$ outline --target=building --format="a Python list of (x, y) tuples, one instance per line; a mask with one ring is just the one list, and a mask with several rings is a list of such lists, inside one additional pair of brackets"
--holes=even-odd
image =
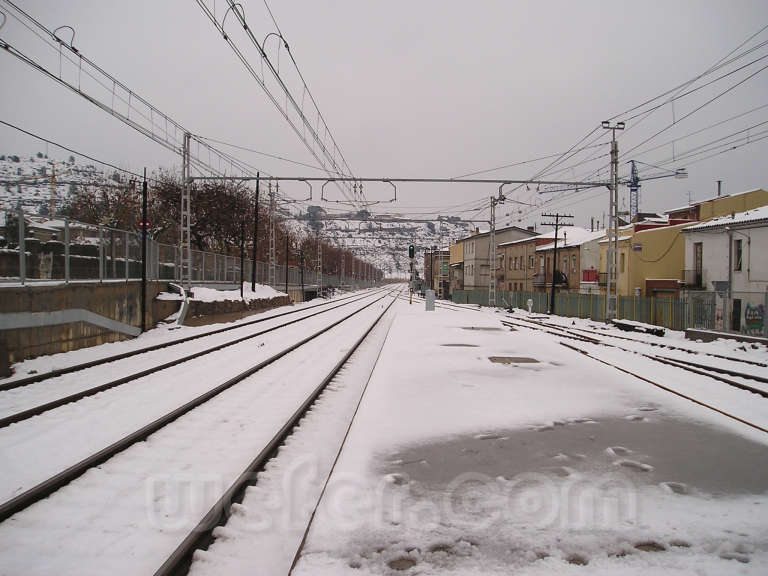
[(464, 288), (463, 266), (464, 256), (464, 242), (458, 242), (451, 245), (449, 251), (449, 281), (450, 293), (452, 294), (457, 290), (463, 290)]
[[(685, 241), (682, 230), (693, 223), (686, 220), (670, 220), (662, 222), (653, 220), (630, 224), (619, 228), (619, 241), (617, 279), (617, 292), (619, 296), (677, 296), (682, 288), (681, 271), (684, 266)], [(604, 289), (607, 275), (608, 237), (600, 241), (600, 283)]]
[(447, 248), (438, 249), (436, 246), (430, 249), (425, 249), (424, 262), (425, 288), (434, 290), (437, 298), (449, 298), (451, 293), (450, 278), (450, 250)]
[(768, 192), (758, 188), (730, 195), (724, 195), (693, 203), (687, 206), (665, 211), (666, 215), (672, 220), (706, 221), (714, 218), (747, 211), (761, 206), (768, 205)]
[(687, 227), (683, 230), (685, 238), (685, 285), (692, 290), (712, 290), (717, 292), (715, 322), (717, 329), (727, 329), (757, 335), (768, 335), (766, 312), (768, 308), (768, 252), (765, 248), (768, 244), (768, 205), (717, 218)]
[[(577, 227), (567, 227), (562, 232), (562, 237), (558, 237), (557, 254), (557, 275), (555, 279), (555, 286), (560, 289), (575, 292), (590, 292), (599, 291), (599, 240), (605, 237), (605, 231), (601, 230), (596, 232)], [(547, 290), (552, 286), (554, 247), (554, 241), (551, 240), (536, 247), (536, 255), (537, 273), (533, 280), (534, 291)]]
[[(462, 243), (462, 280), (464, 290), (488, 290), (490, 274), (490, 235), (489, 231), (480, 232), (477, 228), (469, 237), (458, 240), (456, 244)], [(535, 236), (535, 232), (531, 229), (525, 229), (513, 226), (495, 230), (495, 237), (496, 245), (516, 240)], [(458, 263), (452, 259), (451, 266)]]

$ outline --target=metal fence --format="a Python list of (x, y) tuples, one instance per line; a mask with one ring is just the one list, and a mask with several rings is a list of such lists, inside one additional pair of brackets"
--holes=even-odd
[[(23, 284), (44, 281), (124, 281), (140, 279), (142, 270), (141, 233), (94, 225), (66, 219), (52, 219), (20, 214), (14, 211), (4, 213), (1, 223), (4, 233), (0, 247), (0, 283), (19, 282)], [(241, 277), (240, 256), (192, 250), (191, 279), (192, 283), (237, 284)], [(147, 237), (147, 279), (152, 280), (180, 281), (181, 266), (180, 246), (160, 243)], [(298, 267), (277, 264), (275, 268), (274, 288), (284, 290), (287, 282), (290, 287), (300, 286), (303, 271)], [(342, 280), (338, 275), (323, 274), (322, 287), (346, 285), (369, 287), (374, 282), (346, 277)], [(269, 264), (256, 260), (256, 283), (269, 284)], [(304, 267), (303, 284), (308, 287), (319, 285), (315, 267)], [(245, 257), (242, 278), (250, 282), (254, 262)]]
[[(690, 328), (727, 331), (759, 336), (768, 336), (768, 292), (735, 292), (729, 297), (713, 292), (691, 291), (679, 297), (657, 297), (619, 296), (617, 318), (657, 325), (674, 330), (683, 330)], [(590, 294), (562, 292), (555, 295), (555, 313), (562, 316), (585, 318), (605, 322), (606, 294)], [(550, 308), (550, 294), (546, 292), (515, 292), (497, 291), (497, 306), (527, 309), (529, 299), (533, 301), (532, 311), (538, 313), (547, 313)], [(452, 294), (453, 302), (488, 306), (488, 292), (484, 290), (455, 290)]]

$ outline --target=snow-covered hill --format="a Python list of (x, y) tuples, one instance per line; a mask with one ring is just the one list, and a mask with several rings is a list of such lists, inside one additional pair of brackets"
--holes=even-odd
[[(454, 240), (469, 234), (470, 226), (466, 223), (446, 220), (415, 222), (394, 214), (373, 214), (361, 212), (330, 216), (320, 205), (293, 214), (285, 221), (289, 228), (300, 235), (313, 235), (319, 232), (325, 240), (334, 245), (341, 246), (382, 270), (389, 276), (403, 275), (409, 271), (408, 245), (415, 245), (417, 270), (422, 268), (424, 249), (435, 246), (446, 247)], [(72, 156), (62, 160), (49, 158), (41, 152), (31, 157), (23, 157), (13, 154), (0, 154), (0, 221), (7, 210), (15, 210), (20, 203), (26, 213), (47, 216), (50, 209), (52, 169), (55, 169), (55, 210), (62, 206), (76, 185), (105, 185), (114, 186), (126, 183), (127, 177), (113, 170), (106, 170)]]
[(16, 209), (20, 203), (25, 212), (32, 214), (48, 215), (50, 208), (52, 176), (55, 172), (55, 207), (61, 207), (71, 190), (78, 185), (100, 185), (109, 184), (114, 185), (125, 180), (125, 176), (114, 171), (107, 172), (91, 163), (81, 161), (72, 155), (63, 160), (51, 159), (39, 151), (35, 156), (23, 157), (13, 154), (0, 154), (0, 210)]

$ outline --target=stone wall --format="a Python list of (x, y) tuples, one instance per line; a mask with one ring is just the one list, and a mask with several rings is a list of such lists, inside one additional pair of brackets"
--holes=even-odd
[(274, 298), (253, 300), (249, 302), (245, 302), (240, 300), (229, 300), (209, 302), (190, 300), (187, 317), (195, 317), (251, 311), (256, 312), (270, 309), (282, 306), (287, 306), (292, 304), (292, 299), (288, 296), (279, 296)]

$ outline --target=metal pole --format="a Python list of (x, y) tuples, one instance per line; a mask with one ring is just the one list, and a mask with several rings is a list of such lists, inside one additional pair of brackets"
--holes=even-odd
[(301, 288), (302, 302), (306, 301), (305, 300), (304, 274), (304, 254), (303, 249), (300, 252), (300, 278)]
[(103, 227), (99, 225), (99, 282), (102, 282), (104, 277), (104, 250)]
[(619, 226), (618, 217), (618, 160), (619, 156), (618, 149), (618, 144), (615, 137), (615, 130), (613, 132), (612, 151), (613, 189), (613, 226), (614, 230), (613, 245), (614, 247), (612, 264), (614, 272), (613, 277), (613, 290), (611, 307), (612, 313), (612, 318), (616, 318), (618, 310), (618, 276), (619, 272), (618, 265), (618, 253), (619, 249), (618, 230)]
[(497, 202), (497, 198), (491, 197), (490, 204), (491, 213), (490, 220), (489, 256), (490, 271), (489, 282), (489, 307), (496, 307), (496, 281), (495, 228), (495, 210)]
[(240, 294), (242, 300), (243, 294), (244, 272), (245, 250), (245, 221), (244, 218), (241, 222), (241, 231), (240, 254)]
[(24, 285), (26, 277), (26, 261), (25, 238), (25, 221), (22, 207), (19, 204), (17, 219), (18, 217), (19, 247), (19, 275), (21, 284)]
[(182, 163), (182, 185), (180, 235), (180, 243), (182, 251), (182, 282), (188, 292), (191, 288), (192, 265), (191, 250), (191, 193), (190, 186), (191, 180), (190, 161), (190, 145), (191, 133), (184, 133)]
[(67, 217), (64, 220), (65, 248), (65, 282), (69, 284), (70, 278), (70, 232), (69, 221)]
[(252, 260), (251, 283), (252, 291), (255, 292), (256, 276), (257, 249), (258, 233), (259, 202), (259, 174), (257, 171), (256, 190), (255, 195), (254, 218), (253, 243)]
[(288, 294), (288, 266), (289, 244), (289, 235), (286, 229), (286, 240), (285, 263), (285, 293)]
[(144, 170), (144, 179), (142, 185), (142, 224), (141, 228), (142, 256), (141, 287), (141, 330), (143, 333), (146, 329), (146, 309), (147, 287), (147, 228), (146, 224), (147, 220), (147, 192), (146, 167)]
[(272, 184), (270, 180), (268, 184), (269, 204), (269, 267), (268, 284), (274, 288), (276, 285), (276, 273), (275, 220), (275, 212), (276, 206), (275, 197), (275, 193), (272, 188)]
[(124, 233), (124, 240), (125, 252), (124, 267), (125, 279), (127, 283), (129, 279), (129, 233), (127, 230)]

